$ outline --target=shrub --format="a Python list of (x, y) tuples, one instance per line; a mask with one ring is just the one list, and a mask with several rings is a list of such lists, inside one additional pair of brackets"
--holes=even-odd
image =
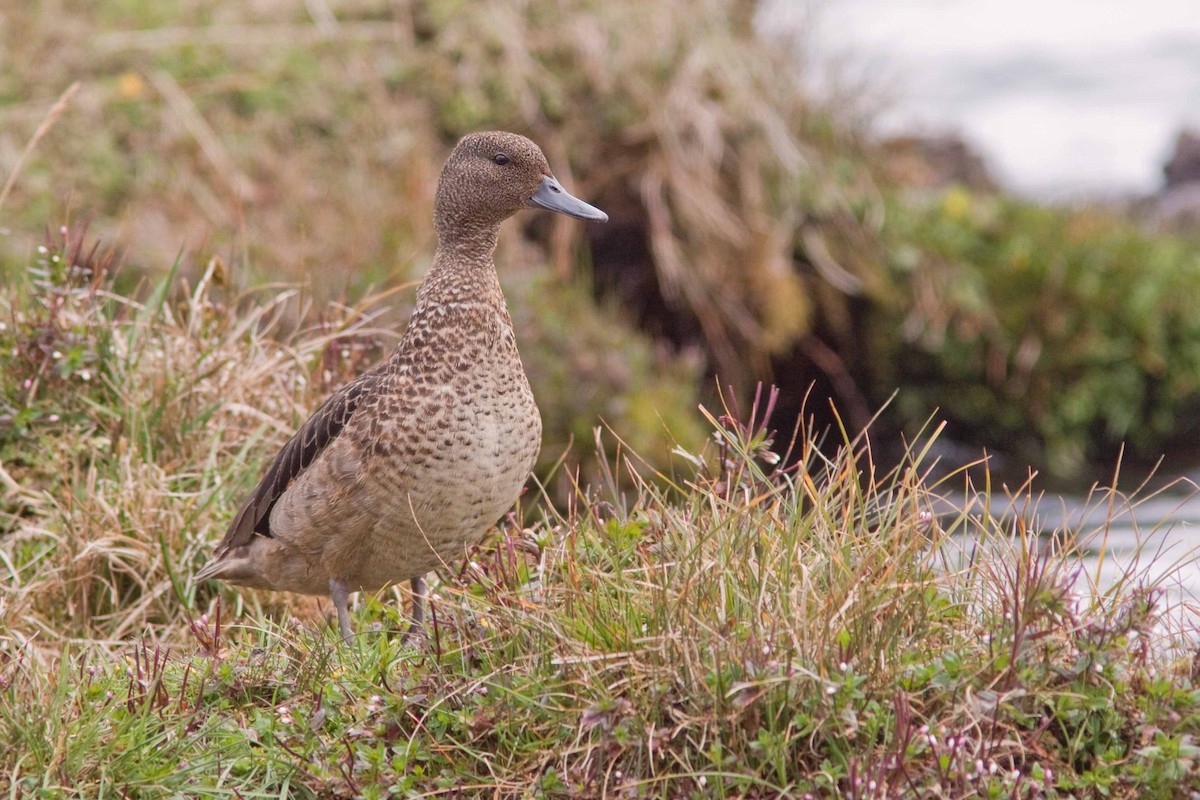
[(1124, 441), (1138, 454), (1151, 459), (1181, 439), (1196, 441), (1195, 413), (1200, 405), (1200, 256), (1200, 248), (1183, 239), (1152, 235), (1104, 210), (1062, 210), (998, 196), (979, 196), (957, 189), (925, 203), (895, 198), (886, 232), (890, 246), (889, 264), (898, 300), (880, 309), (871, 324), (872, 362), (877, 385), (901, 387), (894, 409), (907, 425), (922, 424), (934, 408), (953, 422), (952, 435), (983, 444), (999, 445), (1034, 463), (1047, 463), (1058, 475), (1077, 475), (1090, 459), (1111, 458)]

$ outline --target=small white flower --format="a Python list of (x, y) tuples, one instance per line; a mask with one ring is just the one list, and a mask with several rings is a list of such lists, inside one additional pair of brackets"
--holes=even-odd
[(78, 374), (81, 380), (86, 382), (91, 380), (91, 372), (87, 369), (82, 369)]
[(48, 254), (48, 249), (44, 245), (40, 245), (36, 248), (38, 253), (44, 255)]
[(697, 781), (700, 787), (706, 787), (707, 783), (707, 779), (705, 775), (701, 775)]
[(837, 686), (833, 685), (828, 685), (825, 690), (827, 695), (833, 695), (837, 693)]
[(59, 350), (54, 350), (51, 354), (52, 358), (58, 360), (56, 359), (61, 359), (63, 354)]
[(839, 667), (840, 671), (845, 672), (850, 668), (847, 662), (840, 662)]
[(52, 414), (47, 417), (49, 422), (53, 423), (58, 422), (60, 418), (58, 414)]

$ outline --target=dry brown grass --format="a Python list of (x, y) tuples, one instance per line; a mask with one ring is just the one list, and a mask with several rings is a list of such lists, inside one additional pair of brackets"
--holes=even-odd
[[(96, 7), (71, 4), (6, 11), (4, 29), (10, 72), (0, 85), (0, 154), (21, 152), (58, 92), (74, 79), (82, 85), (69, 110), (39, 143), (8, 203), (20, 211), (2, 253), (20, 253), (55, 208), (72, 207), (95, 211), (94, 231), (128, 250), (131, 263), (153, 271), (184, 249), (184, 273), (197, 274), (211, 253), (222, 256), (243, 286), (251, 274), (302, 280), (315, 274), (321, 298), (373, 280), (401, 280), (420, 274), (431, 252), (431, 192), (444, 149), (468, 130), (497, 126), (526, 132), (543, 145), (564, 182), (609, 211), (614, 222), (586, 243), (600, 283), (614, 286), (647, 329), (704, 343), (721, 375), (732, 381), (765, 370), (768, 356), (787, 351), (811, 331), (818, 314), (848, 336), (845, 299), (878, 283), (873, 231), (879, 220), (873, 182), (865, 163), (848, 156), (859, 147), (852, 131), (812, 103), (796, 77), (801, 64), (786, 43), (768, 42), (750, 29), (756, 4), (733, 0), (561, 3), (539, 0), (462, 7), (450, 2), (240, 3), (211, 0), (168, 9), (140, 0), (125, 0)], [(578, 262), (580, 227), (556, 220), (530, 229), (547, 256), (532, 254), (508, 236), (506, 264), (550, 260), (561, 277)]]
[[(357, 308), (331, 306), (317, 325), (285, 333), (279, 320), (296, 314), (297, 290), (239, 296), (219, 287), (220, 262), (211, 261), (194, 287), (173, 303), (169, 276), (142, 302), (109, 291), (107, 281), (92, 273), (104, 268), (81, 257), (75, 267), (81, 279), (38, 281), (23, 295), (5, 293), (3, 317), (13, 321), (6, 337), (8, 391), (21, 390), (23, 422), (10, 416), (4, 428), (3, 462), (12, 484), (4, 498), (6, 574), (2, 600), (6, 635), (54, 647), (75, 639), (114, 641), (164, 630), (178, 624), (194, 590), (187, 584), (195, 562), (203, 560), (243, 486), (242, 479), (269, 458), (320, 399), (396, 336), (373, 326), (372, 299)], [(49, 272), (58, 270), (59, 254), (44, 258)]]
[[(117, 292), (109, 255), (86, 243), (86, 228), (66, 228), (41, 249), (35, 265), (0, 293), (0, 545), (5, 576), (0, 593), (6, 635), (55, 649), (71, 640), (116, 642), (135, 634), (171, 638), (198, 597), (189, 577), (223, 531), (241, 497), (294, 430), (330, 392), (383, 358), (400, 334), (379, 320), (393, 317), (387, 303), (412, 292), (405, 284), (354, 304), (314, 303), (299, 289), (278, 284), (242, 293), (229, 286), (225, 264), (213, 258), (194, 282), (178, 277), (177, 269), (131, 293)], [(535, 283), (519, 283), (517, 322), (538, 355), (526, 360), (547, 420), (540, 478), (555, 474), (560, 499), (580, 473), (574, 464), (587, 448), (570, 449), (572, 437), (589, 438), (601, 418), (664, 465), (673, 442), (696, 443), (702, 436), (689, 410), (692, 368), (672, 362), (596, 313), (587, 298), (564, 293), (553, 307), (541, 303)], [(314, 604), (266, 594), (236, 594), (239, 604), (311, 612)], [(676, 440), (664, 427), (677, 422)]]

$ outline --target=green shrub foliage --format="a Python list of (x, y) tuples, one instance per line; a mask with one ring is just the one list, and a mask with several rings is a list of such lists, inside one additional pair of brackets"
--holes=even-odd
[(1181, 437), (1192, 435), (1200, 371), (1200, 250), (1184, 239), (1152, 235), (1104, 210), (1062, 210), (998, 196), (975, 196), (955, 188), (933, 203), (894, 202), (888, 228), (891, 274), (900, 300), (879, 315), (873, 341), (877, 384), (900, 387), (896, 408), (906, 423), (919, 424), (935, 408), (978, 442), (1008, 443), (1020, 454), (1042, 460), (1059, 474), (1077, 473), (1089, 458), (1111, 457), (1123, 441), (1150, 459)]

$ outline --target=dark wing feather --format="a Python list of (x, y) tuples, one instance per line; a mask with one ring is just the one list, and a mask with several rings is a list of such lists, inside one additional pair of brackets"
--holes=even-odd
[(373, 370), (339, 390), (316, 410), (279, 452), (251, 496), (242, 505), (217, 549), (218, 553), (249, 543), (255, 535), (271, 536), (269, 519), (272, 508), (294, 479), (299, 476), (336, 437), (348, 422), (364, 397), (374, 389), (378, 379), (378, 372)]

